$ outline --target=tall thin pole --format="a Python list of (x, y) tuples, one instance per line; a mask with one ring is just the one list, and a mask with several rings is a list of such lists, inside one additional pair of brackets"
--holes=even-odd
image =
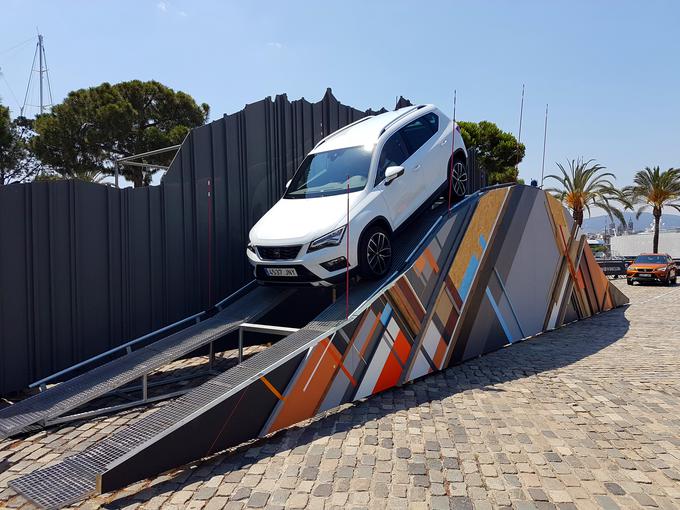
[(40, 104), (40, 114), (44, 114), (43, 84), (43, 75), (44, 71), (43, 66), (43, 36), (40, 34), (38, 34), (39, 56), (39, 82)]
[(543, 151), (542, 160), (541, 179), (540, 186), (542, 189), (544, 178), (544, 167), (545, 163), (546, 145), (547, 133), (548, 111), (548, 104), (546, 104), (545, 117), (544, 128)]
[(517, 142), (517, 155), (516, 170), (518, 170), (520, 158), (520, 150), (521, 134), (523, 114), (523, 106), (524, 100), (525, 86), (523, 83), (522, 88), (521, 103), (519, 123), (519, 128)]
[(350, 271), (350, 225), (349, 221), (350, 207), (350, 189), (349, 174), (347, 177), (347, 212), (346, 235), (346, 282), (345, 280), (346, 288), (346, 319), (348, 319), (349, 313), (349, 289), (350, 277), (349, 279)]

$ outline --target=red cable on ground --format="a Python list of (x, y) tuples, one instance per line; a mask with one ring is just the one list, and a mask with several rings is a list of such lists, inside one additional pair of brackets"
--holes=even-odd
[(349, 176), (347, 176), (347, 206), (346, 247), (346, 319), (348, 319), (349, 311), (349, 270), (350, 266), (349, 255), (349, 248), (350, 236), (349, 216), (350, 204), (349, 195), (350, 191)]

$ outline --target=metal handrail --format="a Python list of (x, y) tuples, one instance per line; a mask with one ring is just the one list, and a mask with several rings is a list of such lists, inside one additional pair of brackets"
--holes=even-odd
[(125, 349), (130, 353), (133, 346), (150, 338), (193, 320), (199, 321), (200, 317), (206, 314), (211, 310), (215, 309), (219, 309), (230, 300), (244, 292), (254, 285), (254, 280), (247, 284), (225, 298), (210, 309), (197, 313), (166, 326), (108, 350), (48, 376), (29, 385), (29, 388), (34, 388), (38, 386), (42, 389), (47, 382), (73, 371), (88, 365), (93, 362), (97, 361), (117, 352)]

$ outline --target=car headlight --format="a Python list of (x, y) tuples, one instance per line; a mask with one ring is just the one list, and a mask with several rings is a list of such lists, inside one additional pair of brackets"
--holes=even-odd
[(311, 242), (307, 251), (309, 252), (317, 250), (325, 247), (332, 246), (336, 246), (340, 244), (343, 238), (346, 226), (343, 226), (336, 229), (331, 232), (320, 237), (316, 239)]
[(668, 266), (662, 266), (664, 267), (660, 267), (655, 270), (661, 272), (668, 270)]
[(253, 244), (251, 243), (253, 242), (249, 242), (247, 246), (247, 250), (253, 252), (251, 253), (255, 253), (255, 249)]

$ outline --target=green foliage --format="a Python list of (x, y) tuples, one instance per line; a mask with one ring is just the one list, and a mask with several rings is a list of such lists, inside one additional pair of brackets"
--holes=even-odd
[(23, 182), (31, 179), (39, 171), (39, 164), (32, 156), (28, 144), (30, 128), (30, 123), (23, 118), (11, 119), (9, 108), (0, 104), (0, 186), (15, 182)]
[[(115, 159), (181, 143), (191, 128), (204, 124), (209, 114), (208, 104), (198, 105), (191, 96), (183, 92), (177, 92), (155, 81), (145, 82), (134, 80), (115, 84), (104, 83), (98, 86), (71, 92), (61, 104), (54, 106), (51, 113), (37, 117), (35, 124), (36, 135), (32, 142), (32, 148), (42, 161), (63, 176), (92, 175), (99, 173), (113, 174)], [(155, 170), (147, 170), (139, 167), (123, 166), (120, 173), (137, 186), (148, 185)], [(169, 163), (161, 157), (155, 162), (163, 164)]]
[(545, 190), (551, 192), (572, 211), (573, 217), (578, 226), (582, 225), (584, 211), (590, 212), (590, 207), (594, 206), (603, 209), (613, 221), (615, 217), (625, 226), (625, 218), (615, 204), (619, 204), (628, 209), (631, 206), (622, 192), (615, 188), (610, 178), (616, 180), (615, 174), (609, 172), (605, 172), (606, 168), (592, 160), (579, 159), (568, 161), (568, 171), (562, 164), (556, 163), (562, 175), (548, 175), (545, 179), (554, 179), (560, 183), (561, 188), (552, 188)]
[(646, 210), (651, 207), (655, 222), (653, 242), (653, 252), (658, 254), (659, 226), (663, 208), (670, 207), (680, 212), (680, 203), (676, 203), (680, 198), (680, 169), (669, 169), (662, 172), (659, 166), (647, 167), (643, 170), (637, 172), (634, 178), (634, 184), (623, 189), (625, 195), (630, 203), (639, 205), (636, 215), (637, 219)]
[(516, 182), (518, 173), (516, 167), (522, 160), (525, 154), (525, 145), (517, 143), (517, 139), (510, 133), (502, 131), (496, 124), (488, 121), (482, 121), (478, 123), (472, 122), (458, 122), (466, 147), (476, 147), (478, 154), (478, 163), (487, 172), (488, 184), (494, 184), (512, 182)]

